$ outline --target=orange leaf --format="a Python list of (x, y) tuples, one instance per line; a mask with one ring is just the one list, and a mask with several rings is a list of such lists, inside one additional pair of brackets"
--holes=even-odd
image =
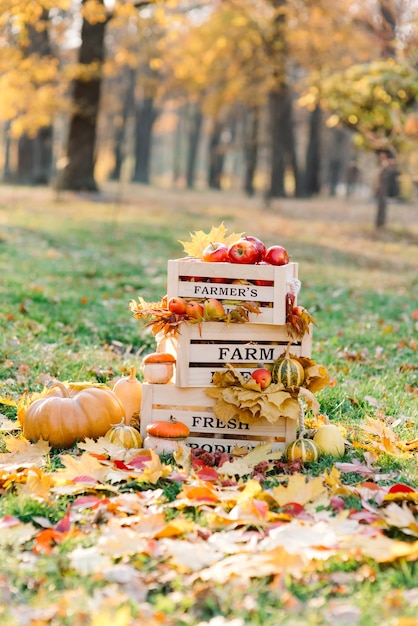
[(186, 498), (189, 502), (193, 503), (212, 502), (216, 502), (220, 499), (215, 489), (210, 485), (184, 485), (181, 492), (178, 496), (180, 500), (182, 497)]

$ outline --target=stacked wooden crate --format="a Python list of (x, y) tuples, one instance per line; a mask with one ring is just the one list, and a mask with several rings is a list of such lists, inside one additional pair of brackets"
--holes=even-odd
[(141, 432), (145, 437), (147, 425), (153, 421), (173, 417), (186, 423), (190, 429), (188, 445), (214, 451), (232, 452), (234, 446), (253, 446), (263, 442), (272, 442), (275, 448), (282, 448), (296, 437), (296, 420), (282, 417), (273, 425), (263, 419), (251, 426), (232, 420), (225, 424), (214, 415), (213, 406), (215, 401), (207, 396), (205, 389), (211, 386), (214, 372), (224, 370), (227, 363), (231, 364), (241, 373), (248, 376), (261, 364), (270, 364), (283, 353), (290, 341), (292, 354), (311, 357), (311, 331), (300, 340), (291, 339), (286, 328), (286, 294), (290, 291), (298, 292), (298, 264), (293, 262), (283, 266), (263, 265), (244, 265), (229, 263), (209, 263), (188, 259), (168, 260), (167, 298), (181, 297), (187, 300), (215, 298), (222, 302), (226, 310), (233, 309), (247, 302), (256, 303), (261, 313), (249, 313), (249, 321), (238, 323), (219, 321), (205, 321), (201, 323), (182, 322), (178, 336), (174, 338), (161, 337), (158, 341), (158, 350), (172, 353), (176, 359), (176, 368), (172, 382), (166, 385), (144, 384), (141, 414)]

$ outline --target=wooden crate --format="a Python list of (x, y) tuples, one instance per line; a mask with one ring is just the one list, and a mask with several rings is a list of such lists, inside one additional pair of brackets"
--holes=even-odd
[(162, 339), (158, 345), (158, 350), (170, 352), (176, 357), (176, 369), (173, 381), (180, 387), (190, 387), (211, 386), (214, 372), (224, 370), (226, 362), (232, 364), (243, 374), (249, 376), (252, 370), (258, 367), (260, 363), (266, 364), (271, 363), (283, 353), (289, 341), (292, 341), (291, 353), (300, 356), (310, 357), (312, 346), (312, 327), (302, 340), (293, 340), (289, 337), (286, 326), (262, 325), (249, 323), (239, 324), (232, 323), (228, 325), (220, 322), (204, 322), (200, 325), (184, 322), (181, 327), (179, 336), (175, 339)]
[[(222, 302), (227, 310), (245, 301), (257, 302), (261, 310), (260, 314), (250, 314), (250, 321), (259, 324), (272, 324), (283, 325), (286, 321), (286, 293), (294, 289), (295, 281), (298, 277), (298, 264), (293, 262), (283, 266), (238, 264), (228, 263), (208, 263), (191, 259), (168, 260), (167, 294), (168, 298), (179, 296), (188, 299), (216, 298)], [(256, 284), (262, 281), (268, 284)]]
[(213, 411), (214, 399), (208, 397), (203, 388), (179, 388), (172, 384), (160, 385), (143, 383), (143, 390), (141, 412), (141, 433), (144, 440), (146, 436), (146, 426), (150, 423), (157, 420), (168, 420), (172, 416), (188, 425), (190, 429), (190, 434), (186, 444), (195, 448), (200, 447), (210, 452), (219, 451), (231, 453), (235, 446), (247, 446), (251, 448), (262, 443), (271, 442), (273, 449), (282, 449), (296, 438), (296, 421), (288, 418), (280, 418), (276, 424), (271, 424), (265, 420), (251, 426), (237, 422), (225, 424), (214, 415)]

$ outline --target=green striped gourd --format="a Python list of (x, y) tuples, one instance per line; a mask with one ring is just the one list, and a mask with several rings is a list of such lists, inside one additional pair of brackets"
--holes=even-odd
[(286, 446), (284, 454), (287, 462), (290, 462), (299, 459), (304, 463), (309, 463), (318, 460), (320, 454), (320, 450), (317, 444), (312, 439), (298, 438)]
[(305, 376), (303, 366), (297, 359), (293, 358), (289, 355), (290, 343), (289, 343), (284, 354), (274, 361), (272, 372), (272, 378), (273, 382), (282, 384), (286, 388), (298, 387), (303, 383)]

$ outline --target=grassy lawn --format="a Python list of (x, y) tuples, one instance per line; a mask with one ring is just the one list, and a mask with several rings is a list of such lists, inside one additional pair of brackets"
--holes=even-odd
[[(340, 624), (418, 626), (418, 481), (416, 440), (418, 436), (418, 222), (416, 205), (390, 204), (387, 229), (380, 233), (374, 232), (374, 203), (350, 199), (281, 200), (266, 209), (258, 198), (248, 199), (232, 193), (182, 192), (135, 186), (109, 187), (98, 197), (55, 193), (44, 189), (0, 187), (0, 387), (2, 426), (0, 433), (0, 625), (43, 625), (153, 624), (230, 626), (259, 625), (263, 626)], [(249, 474), (232, 485), (210, 484), (217, 494), (216, 503), (185, 496), (185, 485), (192, 487), (198, 479), (190, 472), (185, 483), (178, 478), (172, 457), (162, 457), (155, 472), (146, 478), (138, 472), (88, 485), (69, 472), (69, 457), (82, 463), (88, 453), (78, 446), (68, 450), (45, 451), (24, 442), (16, 425), (16, 403), (26, 391), (40, 391), (49, 378), (112, 384), (135, 364), (139, 373), (143, 354), (155, 350), (154, 336), (129, 313), (130, 299), (159, 300), (166, 292), (167, 259), (184, 256), (178, 240), (187, 240), (191, 232), (223, 223), (231, 231), (256, 235), (268, 244), (281, 243), (298, 263), (302, 288), (298, 299), (316, 319), (311, 357), (328, 368), (332, 383), (317, 394), (321, 409), (331, 422), (344, 427), (349, 445), (342, 460), (327, 456), (295, 471), (273, 461), (257, 475)], [(281, 507), (276, 491), (302, 474), (310, 485), (326, 484), (320, 498), (309, 497), (300, 509)], [(384, 500), (390, 487), (402, 483), (410, 490)], [(276, 530), (290, 533), (286, 542), (299, 546), (295, 551), (280, 543)], [(307, 537), (309, 528), (320, 537), (317, 543)], [(339, 538), (336, 548), (330, 539), (331, 530)], [(44, 540), (46, 530), (55, 531), (51, 540)], [(339, 469), (336, 461), (353, 465)]]

